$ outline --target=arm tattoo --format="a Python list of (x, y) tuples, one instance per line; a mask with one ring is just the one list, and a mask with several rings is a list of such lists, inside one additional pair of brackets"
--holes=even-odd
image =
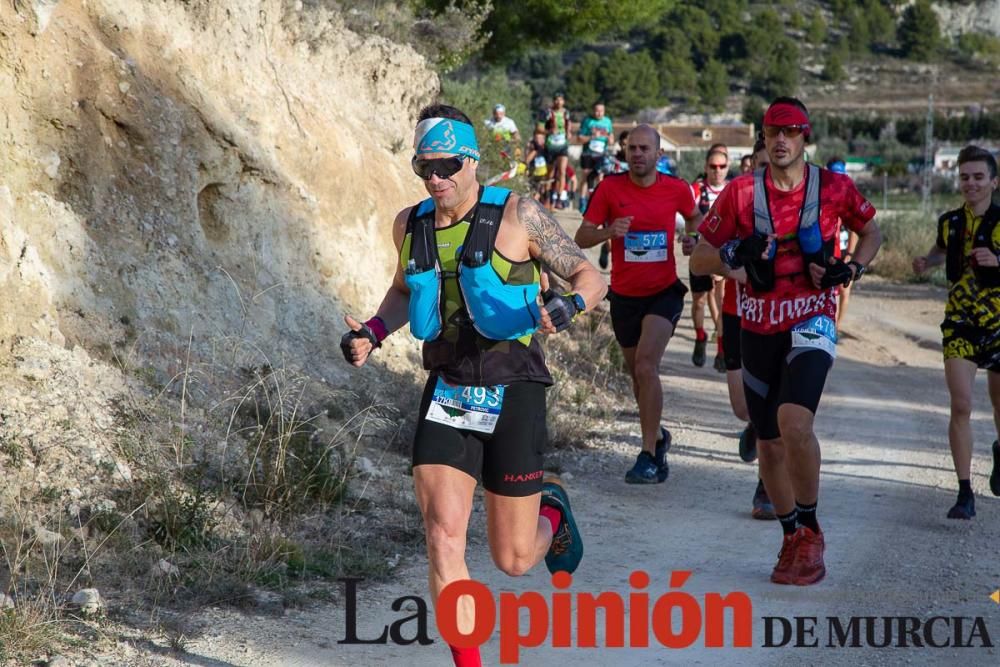
[(554, 273), (565, 280), (574, 273), (580, 263), (587, 260), (578, 245), (569, 237), (556, 220), (535, 200), (522, 196), (517, 203), (517, 216), (519, 221), (527, 230), (530, 241), (534, 242), (540, 250), (539, 259), (552, 269)]

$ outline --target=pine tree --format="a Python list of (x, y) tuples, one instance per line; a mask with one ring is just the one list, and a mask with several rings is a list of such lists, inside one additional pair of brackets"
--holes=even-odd
[(905, 10), (897, 30), (897, 34), (903, 53), (907, 58), (926, 61), (932, 58), (940, 48), (941, 40), (937, 16), (928, 0), (918, 0)]

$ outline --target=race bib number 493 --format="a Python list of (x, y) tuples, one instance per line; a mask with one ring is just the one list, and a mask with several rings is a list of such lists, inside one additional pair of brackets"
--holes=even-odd
[(501, 385), (483, 387), (477, 386), (449, 385), (439, 376), (425, 419), (461, 429), (471, 430), (490, 434), (494, 431), (501, 412), (505, 387)]
[(667, 235), (665, 231), (656, 231), (654, 232), (629, 232), (624, 236), (625, 250), (624, 258), (626, 262), (655, 262), (668, 261)]

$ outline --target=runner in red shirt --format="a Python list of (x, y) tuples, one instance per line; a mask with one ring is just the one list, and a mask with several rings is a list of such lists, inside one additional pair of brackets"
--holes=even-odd
[[(749, 279), (740, 300), (743, 379), (749, 415), (757, 432), (760, 472), (784, 531), (783, 545), (770, 580), (781, 584), (810, 585), (825, 576), (823, 535), (816, 518), (821, 450), (813, 430), (815, 412), (835, 353), (836, 287), (858, 280), (882, 243), (872, 205), (859, 193), (849, 178), (805, 163), (804, 146), (810, 132), (808, 111), (796, 98), (780, 97), (771, 104), (764, 116), (765, 144), (771, 163), (762, 170), (736, 178), (723, 192), (699, 228), (702, 238), (691, 259), (692, 270), (697, 274), (728, 273), (744, 266)], [(853, 262), (847, 263), (832, 256), (838, 220), (860, 235)]]
[[(682, 180), (656, 171), (660, 135), (648, 125), (640, 125), (629, 133), (627, 145), (628, 173), (607, 176), (594, 191), (576, 238), (577, 243), (585, 249), (611, 240), (612, 265), (610, 298), (612, 324), (633, 381), (633, 390), (637, 401), (642, 435), (642, 449), (634, 466), (626, 475), (627, 483), (657, 483), (665, 481), (670, 473), (665, 454), (671, 443), (670, 433), (660, 425), (663, 408), (663, 393), (659, 372), (661, 359), (683, 309), (686, 286), (677, 278), (674, 237), (676, 213), (681, 213), (691, 232), (702, 219), (688, 185)], [(693, 244), (693, 239), (686, 239), (685, 243)]]
[[(737, 418), (747, 423), (739, 439), (739, 454), (742, 460), (749, 463), (757, 460), (756, 434), (748, 412), (742, 377), (741, 330), (739, 300), (747, 276), (743, 268), (730, 271), (730, 276), (724, 280), (724, 294), (722, 302), (722, 344), (727, 379), (728, 393), (733, 413)], [(776, 519), (773, 505), (768, 496), (763, 482), (758, 475), (758, 481), (752, 498), (751, 517), (760, 520), (772, 520)], [(763, 134), (759, 133), (751, 158), (752, 170), (769, 164), (769, 157), (765, 148)]]

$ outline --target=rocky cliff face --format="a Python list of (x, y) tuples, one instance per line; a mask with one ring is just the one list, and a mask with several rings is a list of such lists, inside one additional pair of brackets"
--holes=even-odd
[[(334, 15), (283, 0), (21, 0), (0, 4), (0, 371), (5, 397), (0, 454), (27, 446), (37, 454), (44, 439), (68, 450), (93, 445), (125, 369), (140, 369), (160, 388), (199, 360), (212, 359), (227, 345), (243, 350), (240, 364), (294, 365), (336, 386), (348, 374), (337, 347), (343, 311), (370, 314), (388, 281), (393, 262), (389, 229), (394, 213), (422, 194), (407, 165), (415, 112), (437, 92), (437, 76), (408, 48), (351, 34)], [(401, 343), (379, 359), (399, 371), (411, 368), (414, 348)], [(67, 424), (61, 437), (51, 426), (60, 419)]]

